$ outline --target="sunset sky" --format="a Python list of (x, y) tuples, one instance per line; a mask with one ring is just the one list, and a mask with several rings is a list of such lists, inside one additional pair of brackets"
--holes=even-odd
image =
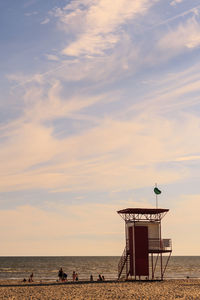
[(0, 255), (121, 255), (124, 248), (124, 222), (115, 211), (129, 207), (155, 207), (154, 186), (156, 182), (163, 193), (159, 196), (159, 207), (171, 209), (163, 221), (163, 237), (173, 239), (173, 255), (200, 255), (199, 219), (200, 203), (200, 0), (174, 0), (37, 0), (0, 0), (0, 162)]

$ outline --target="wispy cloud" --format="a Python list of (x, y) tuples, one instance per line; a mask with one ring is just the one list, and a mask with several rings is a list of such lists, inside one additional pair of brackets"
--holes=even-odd
[(176, 14), (173, 16), (169, 18), (162, 20), (164, 21), (159, 22), (153, 26), (149, 28), (151, 29), (149, 30), (155, 29), (153, 28), (159, 27), (166, 24), (167, 25), (179, 19), (183, 19), (182, 18), (187, 16), (189, 15), (196, 16), (194, 15), (198, 16), (199, 14), (200, 5), (198, 5), (196, 6), (191, 8), (187, 10), (180, 13)]
[(184, 1), (182, 0), (173, 0), (170, 4), (170, 5), (175, 6), (180, 3)]
[(187, 22), (186, 24), (180, 24), (177, 28), (172, 30), (165, 35), (159, 42), (158, 46), (162, 49), (168, 49), (168, 51), (178, 53), (185, 50), (186, 49), (190, 49), (194, 48), (199, 47), (200, 43), (200, 24), (194, 19), (196, 18), (190, 18)]
[[(59, 20), (59, 30), (62, 29), (72, 34), (67, 46), (59, 53), (49, 53), (45, 56), (50, 60), (58, 63), (53, 68), (43, 73), (34, 75), (27, 79), (27, 75), (18, 86), (35, 81), (43, 81), (47, 78), (52, 77), (56, 77), (63, 81), (73, 80), (71, 81), (90, 80), (103, 84), (106, 82), (113, 82), (117, 79), (136, 73), (141, 69), (155, 65), (159, 65), (175, 56), (181, 52), (198, 47), (199, 43), (198, 37), (199, 31), (199, 25), (195, 18), (190, 18), (187, 22), (182, 24), (170, 31), (166, 31), (158, 38), (158, 42), (153, 44), (148, 39), (141, 42), (136, 44), (122, 27), (129, 22), (137, 21), (137, 18), (144, 16), (156, 1), (143, 1), (135, 2), (130, 4), (128, 0), (119, 1), (110, 17), (109, 13), (111, 5), (110, 2), (102, 0), (102, 3), (87, 1), (81, 1), (72, 2), (62, 9), (58, 8), (50, 13)], [(190, 13), (194, 14), (195, 9), (198, 10), (199, 5), (155, 25), (157, 26), (185, 16)], [(146, 43), (152, 45), (147, 55), (144, 50), (147, 46)], [(69, 59), (61, 54), (76, 56), (76, 59)]]
[[(71, 25), (77, 32), (77, 39), (62, 50), (63, 54), (75, 56), (82, 55), (102, 55), (107, 49), (113, 49), (118, 42), (123, 31), (121, 27), (123, 25), (131, 19), (138, 17), (140, 15), (144, 15), (155, 1), (148, 1), (144, 0), (136, 1), (125, 0), (115, 1), (115, 5), (113, 6), (111, 1), (102, 0), (93, 2), (89, 1), (77, 1), (73, 11), (70, 12), (72, 4), (67, 5), (64, 9), (56, 9), (55, 14), (59, 19), (64, 29)], [(78, 24), (79, 26), (75, 25), (73, 24)], [(77, 26), (75, 29), (74, 26)]]
[(23, 6), (26, 7), (32, 6), (33, 5), (39, 1), (40, 0), (29, 0), (25, 2), (24, 2)]
[(187, 161), (200, 160), (200, 155), (192, 155), (190, 156), (186, 156), (177, 158), (176, 161)]
[(50, 19), (49, 18), (45, 18), (43, 21), (42, 20), (40, 24), (44, 25), (50, 22)]
[(28, 12), (24, 14), (24, 15), (28, 17), (33, 15), (37, 15), (39, 13), (36, 11), (32, 11), (34, 12)]
[(51, 54), (46, 54), (47, 59), (51, 61), (58, 61), (59, 60), (58, 56)]
[[(153, 115), (151, 117), (143, 114), (136, 119), (124, 122), (106, 119), (102, 120), (100, 124), (82, 133), (60, 139), (57, 139), (53, 132), (53, 127), (46, 127), (40, 122), (22, 123), (20, 128), (16, 129), (1, 149), (0, 151), (2, 159), (1, 189), (11, 190), (15, 189), (38, 188), (42, 187), (47, 189), (60, 190), (64, 188), (68, 188), (72, 190), (86, 190), (90, 189), (105, 190), (116, 188), (124, 189), (136, 187), (141, 187), (151, 184), (153, 178), (157, 176), (157, 164), (171, 161), (175, 161), (177, 157), (182, 157), (195, 151), (200, 153), (200, 149), (196, 147), (192, 147), (200, 123), (197, 117), (195, 121), (190, 115), (180, 127), (178, 121), (173, 123)], [(159, 171), (159, 181), (163, 183), (174, 181), (188, 175), (183, 171), (180, 173), (178, 166), (177, 169), (166, 168)], [(41, 113), (35, 120), (45, 120), (46, 116)], [(52, 110), (57, 116), (56, 109), (53, 103)], [(33, 115), (38, 114), (40, 109), (36, 112), (30, 108)], [(48, 118), (52, 115), (48, 112)], [(185, 140), (190, 141), (185, 144)], [(74, 109), (80, 109), (80, 106)], [(179, 137), (177, 140), (177, 133)]]
[(16, 82), (16, 85), (11, 88), (14, 89), (17, 87), (21, 86), (25, 86), (26, 84), (33, 83), (38, 83), (40, 84), (44, 82), (44, 77), (45, 73), (43, 74), (35, 73), (37, 74), (32, 75), (28, 75), (28, 76), (22, 73), (16, 73), (14, 74), (10, 74), (6, 75), (6, 76), (9, 81)]

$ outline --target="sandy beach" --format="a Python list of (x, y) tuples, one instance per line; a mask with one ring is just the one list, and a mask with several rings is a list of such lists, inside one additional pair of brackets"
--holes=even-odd
[(53, 283), (46, 284), (44, 283), (40, 285), (36, 281), (34, 286), (26, 284), (24, 285), (18, 281), (0, 281), (0, 299), (32, 299), (42, 299), (84, 299), (143, 299), (200, 299), (200, 280), (192, 279), (184, 280), (167, 280), (159, 282), (111, 282), (99, 283), (95, 282), (86, 284), (87, 283), (69, 284), (71, 283), (57, 284)]

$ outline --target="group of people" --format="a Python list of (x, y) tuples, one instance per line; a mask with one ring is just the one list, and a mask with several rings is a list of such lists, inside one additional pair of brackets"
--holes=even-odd
[(105, 280), (104, 276), (99, 274), (97, 281), (105, 281)]
[[(62, 268), (60, 268), (58, 273), (59, 281), (63, 282), (67, 281), (67, 279), (68, 275), (64, 272)], [(73, 271), (72, 276), (73, 283), (74, 282), (79, 280), (78, 275), (79, 274), (75, 272), (75, 271)], [(98, 281), (105, 281), (105, 280), (104, 276), (99, 274), (97, 280)], [(91, 282), (94, 281), (92, 273), (90, 276), (90, 280)]]
[[(29, 284), (31, 282), (33, 282), (33, 273), (31, 273), (29, 278), (28, 280)], [(24, 278), (23, 281), (24, 282), (28, 281)]]
[[(98, 281), (105, 281), (105, 280), (104, 276), (99, 274), (97, 280)], [(91, 273), (90, 277), (90, 281), (95, 281), (93, 280), (93, 276)]]
[[(58, 272), (59, 281), (63, 282), (67, 281), (67, 279), (68, 275), (64, 272), (62, 268), (60, 268)], [(79, 280), (78, 275), (78, 273), (74, 271), (73, 270), (72, 277), (73, 282), (77, 281)], [(23, 282), (28, 282), (26, 281), (30, 282), (28, 283), (33, 282), (33, 273), (31, 273), (29, 278), (27, 281), (24, 277)], [(104, 276), (99, 274), (97, 280), (98, 281), (105, 281), (105, 280)], [(90, 280), (91, 282), (94, 281), (92, 273), (90, 276)]]
[[(62, 268), (60, 268), (58, 272), (59, 281), (63, 282), (67, 281), (67, 279), (68, 275), (64, 272)], [(77, 281), (79, 280), (78, 275), (78, 273), (74, 271), (73, 270), (72, 277), (73, 282)], [(99, 274), (97, 280), (98, 281), (105, 281), (105, 280), (104, 276)], [(29, 276), (28, 282), (33, 282), (33, 273), (31, 273), (30, 278)], [(90, 276), (90, 280), (91, 282), (94, 281), (92, 273)], [(24, 277), (23, 282), (27, 282), (27, 281)]]
[[(60, 268), (58, 273), (59, 281), (63, 282), (68, 280), (67, 279), (68, 275), (64, 272), (62, 268)], [(74, 281), (78, 281), (78, 272), (77, 274), (74, 270), (73, 272), (72, 275), (72, 280)]]
[(61, 282), (67, 281), (67, 277), (68, 275), (64, 272), (62, 268), (61, 267), (58, 273), (59, 281), (63, 281)]

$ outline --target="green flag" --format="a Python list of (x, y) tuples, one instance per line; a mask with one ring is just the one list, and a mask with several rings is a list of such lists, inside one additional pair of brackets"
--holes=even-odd
[(154, 193), (157, 195), (162, 193), (161, 192), (156, 186), (154, 189)]

